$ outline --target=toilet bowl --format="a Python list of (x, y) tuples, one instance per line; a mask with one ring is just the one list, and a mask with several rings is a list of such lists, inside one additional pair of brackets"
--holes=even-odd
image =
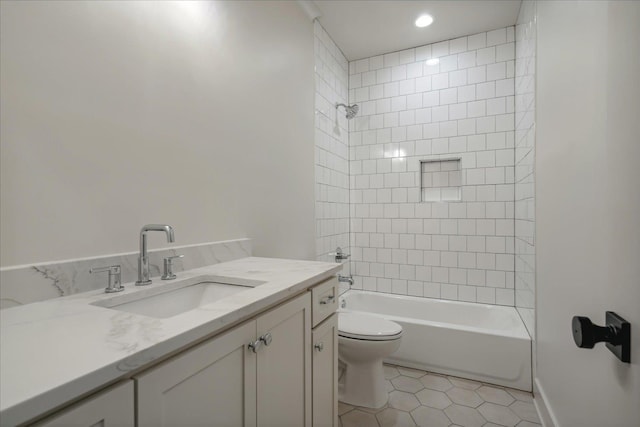
[(385, 405), (388, 399), (383, 369), (383, 359), (389, 356), (399, 348), (402, 334), (402, 327), (394, 322), (377, 317), (361, 313), (345, 312), (338, 312), (339, 333), (338, 342), (339, 359), (343, 366), (339, 384), (339, 401), (352, 405), (373, 408), (379, 408)]

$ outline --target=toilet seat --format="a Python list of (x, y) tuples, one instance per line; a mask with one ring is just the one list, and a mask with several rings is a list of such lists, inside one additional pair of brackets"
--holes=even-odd
[(402, 336), (402, 327), (397, 323), (378, 317), (362, 313), (348, 312), (338, 312), (338, 334), (342, 337), (361, 340), (374, 341), (386, 341), (398, 339)]

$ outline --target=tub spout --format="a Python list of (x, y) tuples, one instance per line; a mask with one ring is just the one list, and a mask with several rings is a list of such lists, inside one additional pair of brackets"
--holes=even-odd
[(338, 281), (340, 282), (349, 283), (350, 287), (351, 286), (354, 284), (354, 280), (352, 276), (351, 275), (347, 276), (345, 276), (338, 274)]

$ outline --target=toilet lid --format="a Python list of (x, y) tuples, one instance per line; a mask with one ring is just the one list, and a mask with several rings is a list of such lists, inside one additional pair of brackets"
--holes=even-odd
[(370, 340), (390, 340), (399, 338), (402, 333), (402, 327), (396, 323), (379, 317), (361, 313), (347, 312), (340, 312), (338, 315), (339, 335), (344, 337), (357, 339)]

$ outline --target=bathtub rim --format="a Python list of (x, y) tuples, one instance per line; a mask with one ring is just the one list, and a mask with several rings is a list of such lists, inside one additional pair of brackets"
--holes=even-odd
[(412, 296), (362, 290), (351, 289), (340, 295), (340, 303), (345, 297), (348, 301), (350, 295), (364, 294), (374, 296), (381, 298), (392, 298), (398, 300), (407, 300), (422, 303), (426, 300), (430, 303), (434, 303), (478, 308), (479, 307), (494, 310), (498, 309), (506, 312), (516, 320), (517, 327), (503, 330), (444, 322), (388, 314), (382, 314), (370, 311), (362, 310), (353, 310), (348, 307), (344, 308), (339, 308), (339, 311), (346, 312), (357, 312), (366, 313), (393, 321), (422, 324), (438, 328), (454, 329), (460, 331), (467, 331), (487, 335), (500, 336), (531, 341), (532, 339), (515, 307), (461, 301), (445, 300), (434, 298)]

